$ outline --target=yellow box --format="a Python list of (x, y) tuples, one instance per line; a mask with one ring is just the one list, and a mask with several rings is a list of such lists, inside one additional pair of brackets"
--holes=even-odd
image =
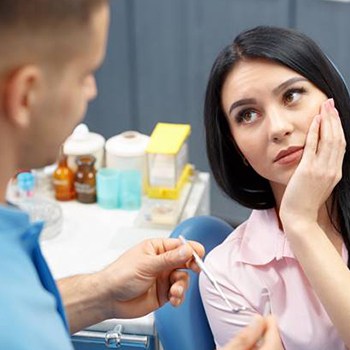
[(158, 123), (152, 133), (146, 150), (147, 160), (147, 177), (146, 194), (152, 198), (162, 198), (175, 199), (179, 197), (182, 187), (188, 180), (192, 172), (192, 167), (188, 162), (188, 149), (187, 140), (191, 131), (190, 125), (184, 124)]

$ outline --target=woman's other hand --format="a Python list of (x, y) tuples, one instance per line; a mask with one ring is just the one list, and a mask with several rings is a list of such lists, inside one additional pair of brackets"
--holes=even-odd
[(307, 135), (303, 156), (297, 168), (291, 178), (287, 186), (282, 199), (280, 209), (280, 217), (284, 227), (295, 224), (296, 222), (316, 223), (319, 209), (327, 200), (330, 196), (334, 188), (341, 178), (342, 174), (342, 166), (346, 143), (342, 127), (338, 113), (334, 106), (333, 99), (329, 99), (322, 104), (320, 114), (315, 117), (312, 122)]

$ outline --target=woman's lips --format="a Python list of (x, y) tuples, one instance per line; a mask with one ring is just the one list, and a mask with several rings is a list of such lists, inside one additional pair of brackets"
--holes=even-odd
[(300, 147), (293, 150), (287, 151), (285, 154), (278, 156), (274, 162), (280, 165), (288, 165), (296, 162), (300, 160), (302, 156), (303, 152), (303, 148), (301, 147)]

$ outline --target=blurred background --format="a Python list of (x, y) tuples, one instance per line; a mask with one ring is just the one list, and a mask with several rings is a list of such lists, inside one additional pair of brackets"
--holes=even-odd
[[(231, 42), (236, 35), (243, 30), (260, 24), (296, 28), (313, 38), (333, 61), (342, 73), (348, 83), (350, 78), (350, 1), (320, 0), (111, 0), (112, 16), (107, 56), (104, 64), (97, 74), (97, 82), (100, 95), (90, 105), (86, 121), (91, 131), (98, 132), (107, 138), (127, 130), (136, 130), (149, 136), (157, 122), (189, 123), (192, 127), (192, 133), (189, 140), (190, 160), (200, 171), (209, 171), (205, 148), (204, 130), (202, 113), (205, 88), (211, 66), (219, 50)], [(247, 218), (249, 211), (225, 197), (211, 179), (211, 213), (236, 225)]]

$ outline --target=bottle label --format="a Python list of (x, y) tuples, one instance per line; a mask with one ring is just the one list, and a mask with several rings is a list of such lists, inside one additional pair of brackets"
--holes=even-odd
[(68, 186), (69, 184), (69, 180), (59, 179), (54, 179), (53, 182), (54, 186)]
[(74, 183), (76, 192), (80, 193), (89, 194), (94, 194), (96, 189), (95, 188), (94, 186), (90, 186), (89, 184), (85, 184), (76, 182)]

